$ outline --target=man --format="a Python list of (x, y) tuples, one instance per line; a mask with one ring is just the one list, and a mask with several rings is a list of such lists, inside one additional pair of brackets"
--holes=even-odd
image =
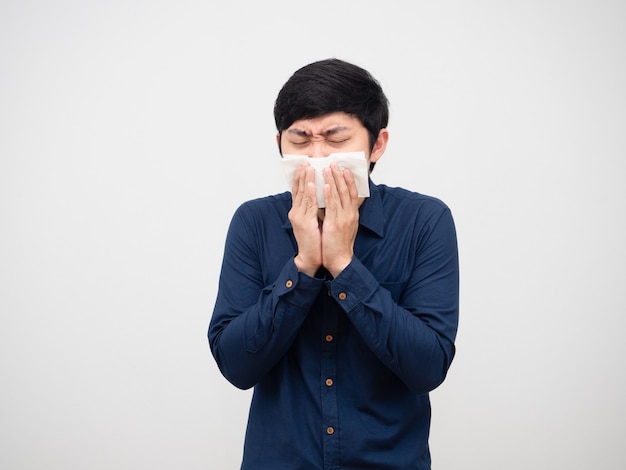
[[(353, 172), (334, 163), (324, 170), (325, 209), (320, 208), (316, 198), (315, 170), (305, 162), (296, 171), (291, 192), (245, 202), (235, 213), (228, 232), (217, 298), (208, 333), (210, 348), (221, 371), (230, 382), (243, 390), (254, 386), (241, 469), (430, 469), (430, 455), (428, 445), (430, 414), (429, 392), (442, 383), (453, 358), (458, 318), (458, 261), (455, 229), (450, 210), (438, 199), (369, 182), (370, 197), (359, 197)], [(279, 153), (319, 158), (338, 153), (363, 151), (370, 170), (383, 154), (388, 141), (388, 102), (378, 82), (364, 69), (334, 58), (309, 64), (294, 73), (280, 91), (274, 107)]]

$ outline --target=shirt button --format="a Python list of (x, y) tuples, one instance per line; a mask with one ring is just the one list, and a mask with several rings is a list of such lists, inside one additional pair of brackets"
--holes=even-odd
[(328, 289), (327, 294), (329, 297), (333, 295), (331, 293)]
[(340, 300), (345, 300), (347, 296), (348, 295), (344, 292), (340, 292), (338, 296)]
[(328, 387), (332, 386), (333, 384), (333, 380), (331, 378), (327, 378), (325, 382)]
[(328, 435), (330, 435), (334, 434), (335, 431), (333, 427), (332, 426), (328, 426), (330, 427), (327, 427), (326, 431)]
[(287, 280), (285, 285), (286, 285), (287, 288), (291, 288), (293, 285), (293, 281), (291, 280)]
[(333, 336), (329, 334), (328, 336), (327, 334), (325, 338), (326, 342), (332, 342), (334, 338), (333, 337)]

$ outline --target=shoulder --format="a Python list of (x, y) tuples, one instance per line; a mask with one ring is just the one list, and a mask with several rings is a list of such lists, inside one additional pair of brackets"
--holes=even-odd
[(383, 209), (383, 217), (386, 231), (400, 233), (404, 231), (415, 234), (417, 246), (425, 246), (431, 241), (446, 245), (450, 250), (456, 250), (456, 230), (454, 220), (450, 208), (440, 198), (396, 187), (390, 187), (383, 185), (378, 185)]
[(268, 236), (274, 236), (285, 224), (288, 219), (288, 212), (291, 206), (291, 194), (288, 192), (285, 193), (262, 197), (246, 201), (239, 205), (232, 216), (228, 232), (228, 240), (238, 240), (243, 243), (253, 243), (254, 240), (264, 239)]
[(239, 206), (235, 213), (234, 218), (240, 218), (256, 220), (273, 221), (280, 220), (282, 224), (291, 206), (291, 192), (285, 192), (279, 194), (271, 195), (246, 201)]
[(392, 187), (381, 184), (382, 185), (375, 185), (380, 194), (381, 201), (385, 210), (392, 210), (405, 209), (414, 211), (418, 211), (424, 215), (429, 214), (439, 214), (450, 211), (449, 207), (440, 199), (436, 197), (398, 187)]

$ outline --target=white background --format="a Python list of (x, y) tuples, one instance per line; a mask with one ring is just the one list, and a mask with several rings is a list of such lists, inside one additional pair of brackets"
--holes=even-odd
[(234, 209), (246, 199), (287, 190), (278, 162), (272, 111), (276, 92), (297, 68), (319, 58), (338, 57), (368, 68), (381, 83), (391, 101), (390, 146), (371, 177), (376, 181), (440, 197), (451, 207), (457, 224), (462, 274), (461, 318), (457, 355), (446, 382), (433, 393), (432, 453), (434, 470), (569, 469), (623, 469), (626, 465), (626, 347), (624, 342), (626, 235), (626, 5), (621, 1), (321, 1), (300, 3), (289, 1), (4, 1), (0, 2), (0, 463), (2, 469), (236, 469), (240, 460), (250, 392), (237, 390), (220, 375), (207, 347), (206, 332), (214, 301), (225, 233)]

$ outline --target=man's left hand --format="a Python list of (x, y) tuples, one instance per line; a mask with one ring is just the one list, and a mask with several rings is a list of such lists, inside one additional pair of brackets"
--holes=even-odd
[(325, 183), (324, 194), (326, 206), (322, 229), (322, 264), (330, 272), (333, 277), (337, 277), (352, 260), (354, 252), (354, 244), (358, 230), (359, 208), (365, 198), (359, 198), (353, 174), (349, 169), (341, 170), (335, 161), (324, 172)]

